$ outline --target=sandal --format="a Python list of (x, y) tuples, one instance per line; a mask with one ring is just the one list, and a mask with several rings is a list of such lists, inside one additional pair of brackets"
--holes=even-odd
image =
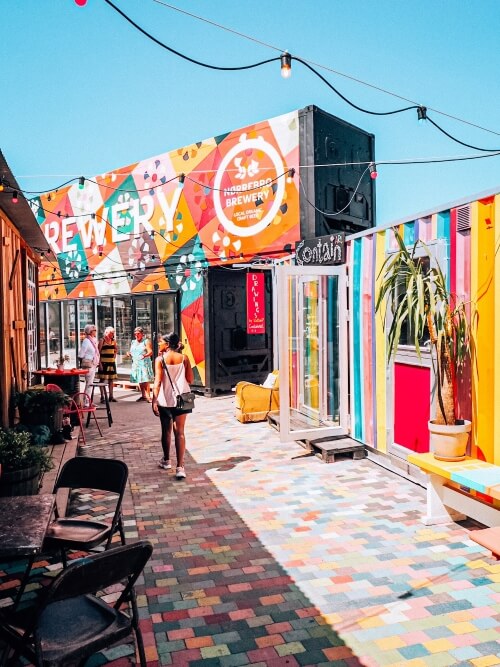
[(144, 397), (142, 396), (137, 399), (136, 398), (136, 402), (146, 401), (148, 400)]

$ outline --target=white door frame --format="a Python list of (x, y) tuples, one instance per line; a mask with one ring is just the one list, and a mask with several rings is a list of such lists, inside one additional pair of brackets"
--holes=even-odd
[[(347, 289), (346, 266), (336, 266), (309, 267), (299, 266), (283, 266), (277, 268), (278, 308), (277, 326), (279, 343), (280, 428), (280, 441), (285, 442), (295, 440), (314, 439), (348, 434), (349, 425), (348, 404), (348, 367), (347, 316)], [(289, 352), (289, 336), (288, 279), (295, 276), (299, 277), (338, 276), (338, 292), (337, 296), (339, 313), (339, 404), (340, 424), (336, 426), (315, 426), (310, 428), (298, 430), (291, 430), (290, 411)], [(324, 401), (324, 381), (326, 366), (326, 351), (320, 361), (320, 401)], [(325, 298), (320, 305), (320, 326), (323, 324), (326, 316)]]

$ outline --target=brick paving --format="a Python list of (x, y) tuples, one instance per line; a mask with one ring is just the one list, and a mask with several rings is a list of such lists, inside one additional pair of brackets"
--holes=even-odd
[[(155, 550), (137, 587), (148, 664), (205, 667), (338, 665), (438, 667), (448, 665), (499, 666), (500, 564), (467, 537), (473, 522), (426, 528), (418, 520), (424, 508), (424, 490), (367, 460), (344, 459), (328, 466), (295, 443), (284, 444), (267, 424), (240, 424), (233, 416), (233, 397), (198, 398), (196, 410), (187, 420), (187, 480), (175, 481), (174, 473), (160, 469), (159, 423), (147, 404), (134, 402), (138, 394), (123, 389), (112, 409), (115, 422), (102, 439), (89, 429), (91, 445), (83, 455), (123, 458), (130, 467), (130, 483), (124, 505), (127, 540), (149, 538)], [(133, 643), (128, 642), (93, 657), (87, 664), (118, 667), (135, 663)], [(103, 494), (78, 497), (80, 513), (104, 517), (109, 509)], [(6, 604), (19, 571), (19, 565), (0, 566), (0, 591)], [(41, 560), (37, 571), (53, 577), (58, 567)]]

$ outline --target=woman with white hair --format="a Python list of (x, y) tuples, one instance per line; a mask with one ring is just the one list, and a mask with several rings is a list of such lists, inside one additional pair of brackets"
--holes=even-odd
[(83, 368), (88, 369), (88, 373), (85, 376), (85, 392), (90, 396), (89, 390), (94, 380), (100, 357), (96, 338), (97, 330), (95, 324), (87, 324), (84, 329), (85, 337), (82, 342), (79, 351), (80, 366)]
[[(113, 395), (114, 385), (114, 380), (117, 376), (116, 368), (117, 344), (115, 338), (115, 331), (113, 327), (109, 326), (105, 329), (103, 337), (100, 341), (98, 347), (100, 355), (100, 363), (98, 371), (98, 376), (101, 382), (108, 382), (108, 391), (109, 401), (117, 402)], [(105, 401), (104, 395), (101, 389), (101, 402)]]

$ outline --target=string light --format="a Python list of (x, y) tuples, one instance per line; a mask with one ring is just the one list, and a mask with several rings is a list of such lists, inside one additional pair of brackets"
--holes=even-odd
[[(175, 50), (154, 37), (136, 23), (121, 10), (109, 0), (103, 0), (134, 27), (151, 40), (161, 47), (174, 54), (192, 63), (211, 69), (225, 71), (236, 71), (250, 69), (279, 59), (281, 63), (282, 73), (285, 76), (289, 76), (291, 72), (291, 55), (285, 51), (278, 57), (265, 60), (245, 66), (233, 67), (223, 67), (210, 65), (189, 57)], [(376, 112), (359, 106), (352, 102), (339, 91), (308, 62), (294, 55), (294, 60), (298, 61), (306, 67), (325, 83), (331, 90), (352, 107), (364, 113), (379, 116), (384, 116), (402, 113), (409, 110), (423, 108), (421, 105), (413, 104), (407, 107), (385, 112)], [(486, 152), (495, 152), (500, 151), (500, 149), (486, 149), (473, 146), (459, 140), (447, 132), (427, 116), (427, 118), (439, 131), (452, 140), (469, 148)]]
[(281, 54), (280, 58), (281, 66), (281, 76), (286, 79), (291, 78), (291, 64), (292, 56), (286, 51)]
[(427, 108), (424, 106), (419, 106), (417, 109), (417, 116), (419, 124), (424, 124), (424, 122), (427, 118)]
[(82, 175), (80, 178), (79, 176), (79, 188), (80, 190), (84, 189), (85, 183), (85, 179)]
[(292, 168), (289, 169), (288, 174), (286, 179), (287, 183), (292, 183), (295, 173), (296, 169), (292, 167)]
[(12, 203), (17, 204), (18, 202), (18, 192), (17, 190), (13, 190), (12, 193)]
[(378, 176), (377, 168), (375, 163), (371, 163), (369, 166), (370, 178), (373, 180), (375, 180)]
[(185, 180), (186, 177), (184, 173), (180, 173), (178, 177), (179, 183), (179, 187), (182, 188), (183, 188)]
[(0, 181), (0, 191), (1, 193), (4, 189), (6, 184), (7, 184), (4, 178), (1, 178)]

